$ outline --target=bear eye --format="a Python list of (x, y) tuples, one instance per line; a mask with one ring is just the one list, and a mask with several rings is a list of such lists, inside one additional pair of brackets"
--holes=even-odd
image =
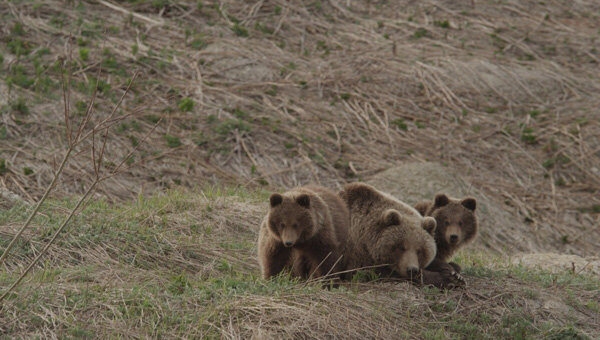
[(449, 225), (449, 221), (446, 220), (444, 223), (445, 226), (448, 226)]
[(463, 224), (462, 221), (458, 221), (460, 222), (458, 223), (461, 228)]
[(298, 224), (296, 223), (294, 223), (293, 226), (294, 229), (297, 229), (298, 228)]
[(397, 249), (398, 250), (404, 252), (402, 251), (406, 251), (405, 250), (404, 246), (398, 246)]

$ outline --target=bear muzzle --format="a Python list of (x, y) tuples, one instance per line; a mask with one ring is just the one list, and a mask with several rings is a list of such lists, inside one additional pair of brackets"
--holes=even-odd
[(452, 245), (456, 245), (461, 241), (462, 233), (462, 232), (459, 226), (455, 225), (450, 225), (452, 226), (447, 227), (445, 234), (447, 242)]
[(281, 231), (281, 240), (284, 246), (287, 247), (293, 247), (297, 242), (299, 237), (299, 233), (292, 229), (287, 228)]
[(398, 265), (397, 263), (396, 271), (403, 277), (409, 278), (414, 277), (419, 274), (419, 261), (416, 252), (410, 251), (405, 251), (405, 252), (400, 259)]

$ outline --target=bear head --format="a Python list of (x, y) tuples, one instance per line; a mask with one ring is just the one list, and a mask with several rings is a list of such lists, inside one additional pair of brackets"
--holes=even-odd
[(431, 234), (435, 233), (436, 226), (436, 222), (434, 218), (430, 217), (403, 216), (399, 211), (392, 209), (388, 209), (383, 212), (379, 222), (379, 231), (374, 247), (370, 248), (371, 255), (377, 263), (386, 263), (390, 264), (392, 270), (402, 277), (413, 277), (418, 274), (419, 270), (428, 266), (436, 256), (436, 244)]
[(317, 228), (315, 219), (311, 209), (315, 197), (311, 197), (312, 195), (304, 193), (292, 195), (273, 193), (270, 197), (270, 210), (267, 221), (269, 229), (274, 236), (283, 243), (284, 247), (292, 247), (303, 242), (316, 234)]
[(440, 248), (449, 249), (455, 249), (471, 241), (477, 233), (478, 226), (476, 216), (475, 218), (476, 202), (475, 198), (468, 197), (461, 199), (456, 199), (450, 198), (444, 194), (437, 194), (434, 199), (433, 206), (429, 215), (436, 219), (437, 225), (435, 233), (435, 238)]

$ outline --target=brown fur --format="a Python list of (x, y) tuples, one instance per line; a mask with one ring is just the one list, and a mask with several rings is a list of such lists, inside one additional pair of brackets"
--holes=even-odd
[(293, 276), (303, 278), (320, 277), (330, 273), (334, 273), (342, 269), (341, 250), (345, 244), (349, 222), (349, 214), (345, 203), (333, 192), (325, 188), (316, 186), (307, 186), (293, 189), (283, 194), (273, 193), (270, 198), (270, 211), (264, 219), (260, 228), (258, 244), (258, 258), (262, 274), (265, 279), (278, 274), (285, 269), (290, 269)]
[(346, 258), (345, 266), (348, 270), (387, 264), (390, 265), (377, 270), (387, 272), (399, 277), (408, 277), (418, 274), (419, 270), (424, 268), (434, 259), (436, 251), (435, 242), (431, 236), (424, 229), (435, 230), (435, 220), (431, 218), (424, 218), (414, 209), (406, 204), (363, 183), (353, 183), (345, 186), (340, 195), (347, 204), (350, 211), (350, 228), (345, 252)]
[[(428, 268), (430, 270), (438, 270), (446, 266), (448, 261), (456, 251), (473, 240), (477, 234), (478, 228), (477, 220), (475, 214), (476, 204), (476, 200), (470, 197), (459, 199), (451, 198), (444, 194), (437, 194), (433, 201), (424, 201), (419, 203), (414, 207), (424, 216), (430, 216), (436, 219), (437, 225), (435, 233), (435, 237), (437, 249), (437, 254), (435, 259)], [(450, 264), (455, 270), (460, 271), (460, 266), (451, 262)]]

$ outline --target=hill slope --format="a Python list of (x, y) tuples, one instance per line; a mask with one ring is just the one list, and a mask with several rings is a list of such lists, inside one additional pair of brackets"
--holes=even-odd
[[(61, 65), (72, 71), (71, 112), (75, 121), (98, 87), (94, 123), (106, 117), (137, 69), (140, 74), (122, 105), (123, 119), (114, 129), (107, 151), (107, 165), (114, 164), (162, 117), (156, 132), (131, 161), (136, 165), (104, 185), (99, 194), (114, 200), (134, 198), (139, 192), (152, 192), (160, 188), (224, 182), (253, 186), (288, 187), (313, 181), (333, 186), (345, 181), (363, 179), (400, 161), (436, 161), (460, 173), (477, 189), (524, 222), (523, 235), (545, 230), (537, 245), (545, 250), (597, 256), (600, 176), (598, 74), (600, 42), (597, 38), (600, 6), (596, 1), (507, 1), (294, 1), (232, 1), (129, 0), (124, 2), (88, 1), (3, 2), (0, 6), (1, 27), (0, 104), (2, 114), (0, 133), (0, 175), (4, 189), (31, 201), (42, 194), (65, 149), (61, 80)], [(82, 144), (78, 159), (68, 165), (58, 189), (61, 194), (83, 192), (86, 173), (91, 173), (89, 144)]]
[[(301, 338), (387, 338), (438, 339), (554, 338), (558, 339), (597, 338), (600, 334), (597, 326), (600, 321), (600, 279), (568, 272), (552, 274), (511, 265), (507, 259), (480, 252), (462, 252), (457, 259), (463, 266), (468, 285), (466, 290), (444, 291), (416, 287), (405, 282), (354, 282), (332, 290), (321, 289), (318, 283), (293, 282), (284, 277), (270, 282), (258, 278), (255, 244), (259, 222), (266, 208), (267, 194), (234, 189), (208, 189), (195, 193), (173, 191), (118, 207), (103, 202), (93, 203), (74, 222), (71, 230), (51, 251), (46, 262), (53, 265), (36, 269), (25, 283), (4, 301), (0, 318), (0, 333), (10, 337), (144, 337)], [(14, 274), (3, 272), (0, 276), (0, 286), (5, 286), (14, 280), (19, 268), (34, 255), (36, 247), (48, 238), (48, 232), (64, 214), (63, 207), (70, 204), (63, 201), (52, 203), (37, 229), (28, 236), (31, 245), (21, 245), (8, 263)], [(16, 207), (0, 214), (0, 223), (21, 223), (25, 215), (24, 207)]]
[[(563, 272), (556, 274), (515, 266), (510, 256), (516, 252), (547, 251), (597, 257), (600, 238), (600, 77), (599, 2), (591, 0), (575, 1), (312, 1), (185, 1), (181, 0), (0, 1), (0, 249), (4, 249), (36, 201), (51, 181), (66, 148), (63, 98), (68, 96), (71, 125), (81, 122), (94, 93), (94, 113), (86, 128), (111, 117), (112, 107), (124, 98), (110, 129), (103, 168), (111, 169), (133, 148), (138, 148), (122, 173), (100, 185), (92, 203), (75, 220), (29, 277), (4, 302), (0, 316), (0, 334), (12, 337), (249, 337), (394, 338), (399, 334), (408, 338), (598, 338), (600, 280), (583, 273)], [(470, 286), (465, 290), (442, 292), (398, 282), (363, 282), (359, 280), (338, 289), (322, 290), (317, 283), (259, 280), (255, 253), (256, 229), (265, 209), (266, 192), (313, 182), (335, 187), (354, 180), (370, 181), (412, 203), (443, 188), (453, 195), (475, 195), (481, 204), (482, 234), (475, 246), (457, 256)], [(0, 288), (9, 285), (46, 243), (76, 197), (88, 189), (93, 172), (91, 142), (78, 144), (50, 199), (0, 271)]]

